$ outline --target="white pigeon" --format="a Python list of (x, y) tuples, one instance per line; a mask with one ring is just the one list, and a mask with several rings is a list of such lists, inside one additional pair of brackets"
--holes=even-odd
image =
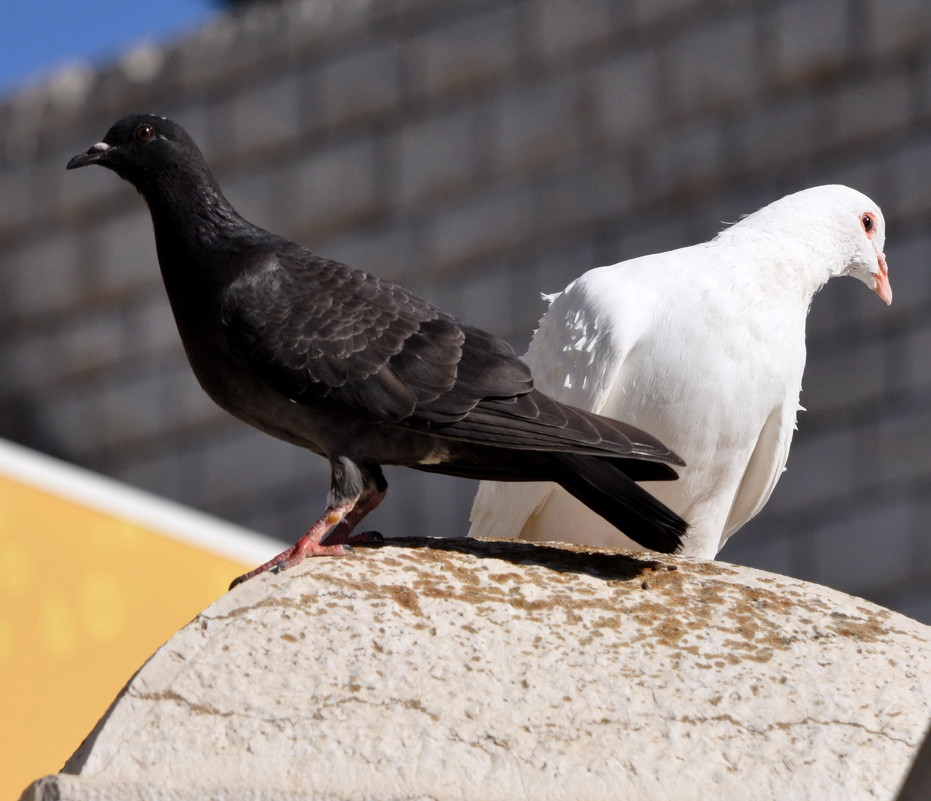
[[(645, 488), (691, 524), (680, 554), (712, 559), (730, 536), (763, 508), (786, 465), (796, 417), (806, 354), (804, 325), (813, 296), (832, 276), (849, 275), (862, 280), (889, 305), (892, 298), (884, 253), (885, 222), (878, 206), (864, 195), (843, 185), (813, 187), (781, 198), (726, 229), (709, 242), (590, 270), (553, 297), (525, 356), (538, 388), (563, 402), (626, 421), (655, 435), (687, 462), (677, 481), (644, 483)], [(555, 485), (482, 482), (472, 508), (470, 536), (512, 538), (634, 548), (638, 546)]]

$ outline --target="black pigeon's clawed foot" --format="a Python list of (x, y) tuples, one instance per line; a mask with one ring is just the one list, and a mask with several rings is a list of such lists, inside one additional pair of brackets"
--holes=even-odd
[(364, 491), (358, 496), (342, 503), (329, 506), (323, 516), (315, 522), (295, 544), (264, 564), (237, 578), (230, 584), (230, 589), (259, 574), (272, 569), (277, 573), (297, 565), (308, 556), (342, 556), (352, 552), (352, 545), (370, 545), (383, 543), (383, 536), (374, 530), (352, 534), (354, 527), (384, 498), (385, 488), (380, 484)]
[(347, 544), (322, 545), (310, 541), (311, 537), (306, 534), (296, 543), (267, 562), (233, 580), (229, 586), (230, 590), (247, 580), (269, 570), (279, 573), (302, 562), (307, 556), (343, 556), (352, 552), (352, 546)]
[[(250, 578), (272, 569), (277, 573), (297, 565), (309, 556), (342, 556), (351, 552), (351, 526), (347, 525), (347, 518), (356, 506), (355, 500), (330, 507), (326, 511), (305, 533), (295, 544), (258, 567), (234, 579), (229, 588), (232, 589)], [(325, 538), (328, 544), (322, 544)]]

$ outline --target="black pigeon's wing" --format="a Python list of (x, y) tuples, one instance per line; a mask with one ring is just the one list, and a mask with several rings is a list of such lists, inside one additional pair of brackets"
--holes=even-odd
[(300, 403), (325, 405), (357, 418), (426, 427), (454, 422), (466, 415), (480, 400), (489, 396), (507, 398), (531, 390), (530, 372), (506, 343), (486, 333), (458, 324), (454, 319), (401, 287), (289, 244), (251, 255), (252, 267), (237, 278), (222, 294), (222, 318), (231, 351), (278, 391)]

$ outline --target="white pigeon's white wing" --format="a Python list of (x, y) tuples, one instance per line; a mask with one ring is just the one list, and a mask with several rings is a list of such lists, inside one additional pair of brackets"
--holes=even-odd
[(760, 512), (771, 496), (786, 465), (793, 436), (796, 426), (796, 412), (802, 408), (797, 404), (798, 392), (788, 397), (782, 408), (775, 409), (766, 420), (749, 460), (726, 521), (718, 549), (741, 527)]
[[(531, 368), (535, 387), (559, 401), (600, 413), (611, 393), (628, 349), (634, 345), (650, 320), (649, 303), (634, 303), (634, 294), (616, 291), (614, 284), (623, 281), (627, 270), (634, 262), (591, 270), (572, 283), (561, 293), (547, 296), (550, 306), (543, 316), (524, 359)], [(520, 483), (486, 482), (481, 483), (472, 507), (470, 537), (519, 538), (527, 522), (543, 512), (553, 492), (563, 492), (550, 482)], [(610, 314), (600, 307), (599, 299), (612, 298)]]
[[(589, 271), (553, 300), (527, 355), (538, 386), (558, 399), (642, 427), (678, 452), (687, 462), (677, 482), (650, 482), (644, 486), (692, 524), (684, 553), (709, 558), (717, 554), (726, 526), (735, 530), (764, 505), (786, 462), (798, 390), (788, 413), (781, 413), (787, 385), (796, 373), (793, 360), (779, 364), (764, 355), (771, 332), (768, 323), (758, 319), (746, 322), (747, 307), (756, 308), (763, 300), (744, 288), (736, 300), (719, 271), (728, 257), (713, 242)], [(555, 540), (624, 547), (632, 544), (615, 529), (554, 486), (482, 486), (473, 511), (473, 534)], [(798, 383), (804, 361), (803, 351), (797, 367)], [(745, 378), (736, 385), (731, 380), (736, 374)]]

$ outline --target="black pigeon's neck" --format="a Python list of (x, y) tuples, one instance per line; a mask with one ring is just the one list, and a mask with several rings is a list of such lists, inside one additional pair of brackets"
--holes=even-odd
[(189, 163), (164, 167), (145, 181), (134, 182), (146, 201), (151, 213), (160, 270), (179, 329), (196, 340), (198, 326), (204, 323), (204, 316), (221, 288), (234, 279), (241, 266), (240, 254), (243, 240), (259, 239), (260, 229), (243, 219), (226, 199), (205, 164)]
[(150, 209), (157, 242), (161, 251), (165, 247), (176, 252), (221, 248), (235, 234), (254, 227), (241, 217), (223, 195), (216, 181), (206, 167), (198, 165), (161, 171), (137, 187), (145, 198)]

